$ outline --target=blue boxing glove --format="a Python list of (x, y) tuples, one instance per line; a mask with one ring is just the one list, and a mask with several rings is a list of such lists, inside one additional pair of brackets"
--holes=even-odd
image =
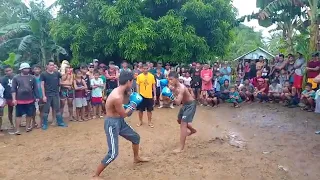
[(129, 98), (130, 104), (129, 102), (128, 108), (133, 111), (138, 105), (142, 102), (143, 98), (141, 95), (135, 92), (131, 94)]
[(168, 87), (164, 87), (162, 90), (161, 94), (164, 96), (171, 98), (169, 99), (173, 101), (175, 97), (174, 96), (172, 92)]
[(166, 79), (161, 79), (160, 82), (161, 89), (162, 88), (166, 86), (168, 86), (168, 80)]

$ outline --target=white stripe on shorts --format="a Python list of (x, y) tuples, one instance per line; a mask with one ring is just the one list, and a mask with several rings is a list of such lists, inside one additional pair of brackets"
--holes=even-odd
[(114, 159), (115, 153), (115, 149), (114, 138), (112, 130), (112, 129), (111, 125), (109, 128), (109, 132), (111, 143), (111, 152), (112, 150), (111, 156), (106, 162), (106, 164), (108, 164)]

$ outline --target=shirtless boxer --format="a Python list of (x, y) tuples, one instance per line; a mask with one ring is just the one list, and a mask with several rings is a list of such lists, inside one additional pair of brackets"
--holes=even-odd
[(60, 110), (61, 108), (61, 114), (63, 115), (65, 103), (67, 102), (70, 119), (72, 121), (74, 120), (73, 111), (73, 105), (74, 91), (72, 86), (73, 82), (73, 77), (72, 70), (70, 67), (70, 65), (66, 65), (65, 70), (65, 72), (61, 73), (62, 75), (60, 83), (61, 87), (60, 92), (60, 101), (61, 105)]
[(162, 95), (168, 97), (178, 105), (182, 104), (183, 105), (180, 110), (178, 115), (178, 119), (177, 121), (180, 125), (180, 148), (179, 148), (173, 151), (177, 153), (178, 153), (183, 151), (185, 146), (186, 137), (191, 135), (197, 132), (196, 129), (193, 128), (191, 124), (196, 111), (196, 102), (194, 98), (190, 93), (187, 87), (179, 82), (179, 78), (177, 73), (175, 72), (170, 72), (168, 76), (169, 80), (169, 89), (168, 87), (164, 87), (162, 91)]
[(133, 76), (133, 72), (123, 71), (120, 75), (119, 80), (120, 86), (114, 89), (108, 97), (106, 103), (107, 116), (105, 120), (104, 127), (107, 138), (108, 148), (108, 153), (97, 168), (95, 175), (94, 174), (94, 179), (98, 179), (101, 173), (118, 155), (118, 137), (119, 135), (132, 142), (132, 146), (134, 157), (134, 162), (137, 163), (150, 161), (146, 158), (139, 157), (139, 148), (140, 138), (139, 134), (132, 129), (130, 125), (129, 126), (123, 118), (130, 116), (133, 112), (138, 104), (142, 102), (142, 97), (137, 93), (132, 93), (129, 98), (130, 102), (124, 109), (123, 103), (128, 96), (128, 92), (132, 86)]

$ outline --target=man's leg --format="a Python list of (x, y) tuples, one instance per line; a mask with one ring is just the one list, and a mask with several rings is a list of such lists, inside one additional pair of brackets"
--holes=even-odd
[(98, 166), (94, 176), (92, 177), (99, 177), (101, 173), (111, 162), (115, 160), (118, 155), (118, 140), (119, 130), (112, 124), (106, 120), (105, 121), (105, 126), (104, 124), (105, 132), (107, 137), (108, 153)]
[(152, 122), (152, 113), (153, 109), (154, 101), (153, 99), (147, 99), (148, 101), (147, 110), (148, 124), (149, 127), (153, 128), (154, 126)]
[(56, 114), (56, 117), (57, 125), (61, 127), (66, 127), (66, 124), (64, 123), (62, 115), (60, 109), (60, 102), (59, 98), (55, 97), (52, 101), (52, 108), (53, 112), (57, 113)]
[(13, 127), (14, 129), (13, 116), (13, 112), (14, 106), (12, 106), (10, 105), (12, 104), (8, 105), (8, 118), (12, 129)]
[(188, 123), (181, 121), (180, 128), (180, 147), (177, 149), (173, 151), (177, 153), (184, 151), (183, 150), (185, 146), (185, 144), (186, 138), (189, 134), (187, 130), (188, 130)]
[[(42, 122), (41, 126), (43, 130), (47, 130), (48, 128), (48, 117), (51, 106), (52, 101), (52, 97), (47, 97), (47, 102), (44, 103), (42, 111), (43, 111), (42, 115), (41, 119), (42, 117)], [(54, 122), (54, 119), (53, 120)]]
[(60, 102), (60, 112), (62, 116), (63, 116), (65, 104), (66, 103), (66, 99), (61, 99)]
[(139, 152), (140, 136), (131, 126), (126, 123), (124, 119), (123, 119), (121, 123), (121, 128), (119, 134), (121, 136), (127, 140), (131, 142), (132, 142), (132, 146), (134, 157), (134, 163), (147, 162), (149, 161), (149, 158), (144, 158), (140, 157)]
[(23, 105), (18, 105), (20, 104), (16, 105), (16, 113), (15, 128), (15, 132), (13, 134), (18, 135), (22, 134), (20, 132), (20, 127), (22, 116), (24, 113), (24, 109)]

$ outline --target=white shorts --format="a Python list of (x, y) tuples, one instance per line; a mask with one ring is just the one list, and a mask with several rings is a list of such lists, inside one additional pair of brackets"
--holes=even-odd
[(79, 108), (87, 106), (87, 102), (86, 98), (75, 98), (75, 104), (76, 108)]

